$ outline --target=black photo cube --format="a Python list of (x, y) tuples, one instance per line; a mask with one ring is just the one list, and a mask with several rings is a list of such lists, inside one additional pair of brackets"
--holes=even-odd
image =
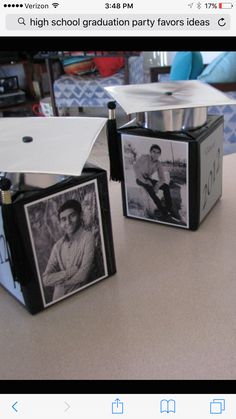
[[(29, 191), (15, 196), (10, 206), (1, 206), (0, 223), (0, 255), (1, 259), (0, 270), (0, 283), (14, 296), (33, 314), (38, 312), (67, 297), (115, 273), (116, 269), (114, 252), (106, 171), (97, 167), (85, 167), (81, 175), (77, 177), (71, 177), (48, 188), (33, 192)], [(64, 204), (65, 210), (60, 213), (68, 216), (71, 207), (81, 206), (81, 226), (78, 231), (78, 244), (71, 243), (63, 237), (63, 232), (60, 218), (58, 213)], [(68, 274), (68, 280), (63, 278), (65, 268), (66, 252), (70, 245), (75, 246), (67, 266)], [(69, 273), (70, 269), (77, 272), (74, 276)]]
[[(109, 113), (108, 138), (111, 179), (117, 181), (121, 181), (122, 186), (123, 208), (124, 216), (164, 224), (170, 225), (195, 231), (222, 195), (223, 122), (223, 116), (213, 116), (208, 114), (208, 106), (234, 104), (236, 101), (206, 83), (195, 80), (171, 81), (122, 86), (111, 86), (106, 88), (114, 101), (108, 103)], [(117, 103), (134, 118), (114, 132), (115, 113), (113, 104)]]
[[(120, 146), (123, 172), (122, 190), (123, 204), (123, 212), (126, 217), (133, 218), (171, 225), (192, 230), (196, 230), (201, 222), (221, 196), (222, 192), (222, 159), (223, 117), (209, 116), (205, 126), (197, 130), (181, 133), (173, 133), (153, 132), (148, 129), (138, 127), (119, 129)], [(158, 174), (149, 179), (148, 178), (143, 182), (138, 179), (138, 168), (149, 164), (149, 157), (152, 149), (160, 150), (160, 159), (162, 167), (162, 174), (164, 175), (163, 184), (154, 195), (155, 185), (159, 181)], [(150, 181), (150, 188), (146, 186)]]
[(0, 158), (1, 175), (0, 180), (1, 197), (0, 206), (0, 284), (28, 309), (30, 313), (34, 314), (110, 276), (116, 272), (107, 178), (107, 173), (104, 169), (88, 163), (87, 159), (95, 140), (106, 122), (106, 118), (60, 118), (2, 118), (0, 122), (2, 152)]

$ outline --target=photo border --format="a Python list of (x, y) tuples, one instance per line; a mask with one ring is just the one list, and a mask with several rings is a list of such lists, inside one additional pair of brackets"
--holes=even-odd
[[(107, 277), (108, 277), (107, 256), (105, 246), (103, 227), (101, 212), (101, 207), (98, 190), (97, 179), (94, 179), (63, 190), (39, 199), (24, 205), (24, 209), (29, 233), (32, 250), (33, 252), (35, 265), (37, 273), (38, 281), (40, 288), (41, 295), (44, 308), (48, 307), (74, 294)], [(60, 195), (65, 194), (70, 191), (81, 188), (87, 185), (94, 183), (96, 197), (98, 218), (102, 249), (103, 261), (105, 274), (101, 277), (77, 289), (70, 293), (63, 296), (57, 300), (46, 303), (44, 289), (40, 272), (38, 262), (31, 225), (29, 218), (28, 209), (31, 206), (43, 201), (49, 200), (54, 197)]]
[[(187, 142), (164, 139), (156, 137), (152, 137), (139, 135), (135, 135), (126, 133), (121, 133), (121, 138), (122, 162), (124, 170), (124, 181), (125, 203), (127, 216), (133, 218), (166, 225), (174, 226), (186, 229), (189, 229), (189, 145)], [(125, 159), (124, 144), (127, 139), (131, 139), (134, 141), (141, 140), (145, 141), (149, 140), (156, 144), (170, 142), (177, 144), (185, 144), (185, 148), (186, 154), (185, 153), (186, 161), (186, 225), (182, 225), (177, 223), (172, 223), (138, 216), (131, 214), (128, 203), (127, 182), (127, 174), (125, 168)]]

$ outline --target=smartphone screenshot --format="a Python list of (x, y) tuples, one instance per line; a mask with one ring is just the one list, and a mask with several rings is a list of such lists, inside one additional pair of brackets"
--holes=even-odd
[(125, 417), (131, 419), (199, 418), (212, 419), (217, 416), (234, 419), (236, 409), (234, 382), (236, 375), (235, 245), (236, 109), (236, 52), (235, 48), (236, 2), (170, 1), (161, 2), (89, 0), (85, 2), (58, 0), (26, 1), (0, 0), (0, 337), (0, 377), (1, 381), (0, 414), (5, 418), (99, 418)]

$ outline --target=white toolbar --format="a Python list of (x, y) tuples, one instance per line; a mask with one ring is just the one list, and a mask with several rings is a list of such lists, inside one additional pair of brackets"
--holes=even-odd
[(235, 419), (236, 415), (236, 394), (146, 394), (49, 394), (5, 394), (0, 396), (0, 417), (7, 419), (17, 418), (22, 419), (42, 419), (43, 417), (49, 419), (77, 419), (81, 418), (86, 419), (93, 419), (97, 418), (106, 419), (171, 419), (209, 419), (220, 418)]

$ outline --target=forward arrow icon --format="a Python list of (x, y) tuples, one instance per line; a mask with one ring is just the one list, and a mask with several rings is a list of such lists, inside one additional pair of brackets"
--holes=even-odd
[(65, 400), (64, 403), (66, 406), (65, 410), (63, 411), (66, 412), (70, 407), (70, 406)]

